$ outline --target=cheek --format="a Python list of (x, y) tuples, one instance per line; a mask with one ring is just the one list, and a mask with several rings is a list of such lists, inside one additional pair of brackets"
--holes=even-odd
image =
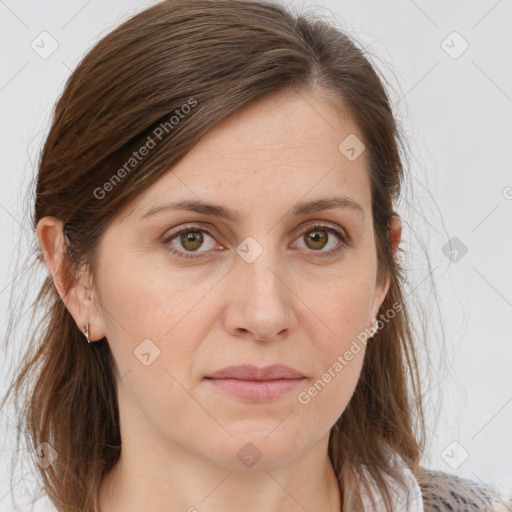
[(317, 294), (309, 302), (311, 310), (315, 312), (322, 321), (324, 336), (319, 336), (318, 330), (311, 334), (312, 339), (318, 340), (319, 348), (323, 355), (322, 360), (325, 366), (331, 365), (338, 355), (346, 351), (354, 340), (364, 337), (365, 329), (369, 327), (371, 322), (370, 316), (375, 286), (368, 274), (358, 274), (352, 271), (349, 275), (344, 275), (328, 286), (322, 294)]
[(214, 277), (162, 267), (161, 265), (149, 265), (134, 256), (130, 261), (125, 255), (107, 273), (104, 268), (98, 283), (101, 294), (102, 310), (109, 343), (121, 377), (142, 406), (149, 398), (149, 404), (157, 404), (160, 410), (182, 408), (190, 397), (182, 389), (189, 381), (194, 359), (194, 354), (208, 334), (210, 327), (207, 308), (208, 300), (207, 292), (216, 285)]
[(372, 301), (374, 286), (372, 279), (367, 270), (360, 273), (354, 272), (349, 275), (340, 275), (337, 280), (323, 289), (323, 293), (316, 293), (308, 303), (309, 308), (315, 315), (308, 313), (310, 334), (310, 339), (314, 341), (314, 351), (312, 359), (316, 361), (314, 377), (309, 384), (297, 397), (303, 414), (316, 424), (319, 429), (330, 428), (343, 412), (350, 400), (357, 385), (364, 360), (365, 350), (369, 332), (364, 330), (369, 326), (369, 314)]
[[(146, 269), (142, 264), (136, 269), (120, 265), (114, 271), (102, 277), (101, 286), (104, 317), (107, 327), (107, 337), (120, 375), (119, 399), (125, 409), (125, 417), (136, 418), (146, 418), (134, 422), (134, 426), (142, 424), (149, 419), (153, 425), (157, 425), (169, 437), (174, 430), (187, 432), (187, 421), (192, 417), (203, 420), (204, 412), (188, 392), (191, 362), (199, 341), (204, 338), (201, 331), (204, 327), (197, 316), (202, 311), (199, 299), (206, 293), (184, 279), (184, 274), (169, 273), (165, 276), (156, 269)], [(179, 277), (183, 283), (177, 282)]]
[(181, 323), (187, 323), (186, 317), (208, 288), (208, 281), (200, 282), (200, 275), (196, 280), (193, 273), (163, 265), (158, 258), (144, 258), (136, 253), (116, 260), (116, 266), (105, 264), (98, 282), (101, 293), (102, 306), (105, 311), (104, 317), (113, 339), (124, 338), (135, 344), (147, 337), (162, 340), (181, 328)]
[(300, 405), (303, 409), (303, 414), (316, 423), (318, 427), (327, 430), (336, 422), (347, 406), (352, 396), (358, 382), (364, 358), (365, 348), (358, 347), (354, 352), (350, 351), (350, 361), (342, 354), (336, 357), (331, 363), (308, 387), (300, 392), (297, 398)]
[(364, 295), (357, 300), (348, 301), (346, 307), (338, 300), (336, 311), (332, 311), (330, 316), (326, 317), (334, 333), (322, 338), (317, 337), (311, 338), (317, 340), (315, 344), (316, 372), (308, 387), (302, 390), (297, 399), (304, 409), (304, 414), (318, 424), (318, 428), (331, 427), (342, 414), (349, 402), (358, 383), (364, 359), (368, 334), (364, 329), (367, 316), (365, 312), (370, 304)]

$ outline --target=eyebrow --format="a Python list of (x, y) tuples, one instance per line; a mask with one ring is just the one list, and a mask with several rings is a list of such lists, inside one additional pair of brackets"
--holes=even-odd
[[(169, 210), (186, 210), (227, 220), (233, 223), (237, 223), (240, 219), (240, 215), (235, 211), (220, 205), (193, 200), (179, 200), (165, 203), (154, 207), (147, 211), (140, 219), (141, 220)], [(324, 198), (298, 204), (293, 206), (290, 213), (294, 216), (299, 216), (331, 209), (348, 209), (359, 212), (363, 220), (364, 218), (364, 210), (361, 205), (351, 198), (346, 196), (334, 196), (336, 197)]]

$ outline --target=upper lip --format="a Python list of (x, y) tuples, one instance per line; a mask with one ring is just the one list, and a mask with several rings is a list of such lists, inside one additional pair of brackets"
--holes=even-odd
[(304, 378), (304, 375), (300, 372), (288, 366), (280, 364), (276, 364), (260, 368), (253, 365), (239, 365), (226, 367), (207, 376), (206, 378), (221, 379), (259, 380), (295, 379)]

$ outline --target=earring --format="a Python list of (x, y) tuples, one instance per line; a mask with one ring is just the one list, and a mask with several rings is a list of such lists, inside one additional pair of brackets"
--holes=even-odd
[(85, 326), (84, 334), (86, 338), (88, 343), (90, 344), (89, 335), (89, 327), (88, 322)]

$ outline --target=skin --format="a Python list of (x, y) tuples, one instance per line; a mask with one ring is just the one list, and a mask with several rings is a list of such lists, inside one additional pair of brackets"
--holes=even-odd
[[(122, 442), (121, 460), (103, 482), (100, 499), (102, 511), (199, 511), (290, 512), (308, 510), (341, 511), (339, 488), (328, 455), (328, 433), (347, 405), (357, 384), (364, 357), (364, 347), (307, 405), (299, 402), (297, 395), (308, 388), (348, 349), (359, 333), (372, 326), (389, 287), (389, 279), (377, 282), (377, 260), (371, 212), (371, 196), (365, 151), (354, 162), (347, 159), (337, 147), (350, 133), (364, 139), (354, 121), (317, 90), (309, 94), (286, 91), (269, 96), (239, 112), (210, 132), (173, 168), (123, 210), (101, 239), (98, 271), (92, 287), (81, 279), (66, 297), (57, 271), (64, 258), (61, 221), (51, 217), (41, 219), (36, 229), (39, 243), (60, 294), (81, 330), (88, 321), (91, 341), (108, 338), (120, 376), (118, 389)], [(301, 371), (306, 377), (298, 388), (273, 401), (248, 402), (215, 389), (204, 377), (226, 366), (244, 363), (260, 366), (281, 362)], [(199, 199), (235, 209), (241, 217), (238, 223), (188, 211), (168, 211), (140, 220), (145, 211), (172, 199)], [(360, 203), (365, 215), (344, 207), (294, 217), (287, 214), (295, 203), (342, 194)], [(347, 232), (353, 242), (334, 257), (321, 258), (340, 244), (338, 236), (321, 231), (327, 238), (323, 244), (307, 236), (317, 221)], [(162, 240), (171, 230), (192, 223), (202, 222), (203, 244)], [(147, 367), (133, 353), (146, 337), (160, 349), (160, 355)], [(236, 248), (250, 235), (264, 251), (250, 264), (237, 254)], [(243, 464), (236, 454), (249, 441), (257, 448), (262, 458), (251, 468)], [(392, 249), (395, 253), (402, 231), (398, 216), (392, 222)], [(168, 246), (197, 255), (197, 259), (182, 259), (169, 253)]]

